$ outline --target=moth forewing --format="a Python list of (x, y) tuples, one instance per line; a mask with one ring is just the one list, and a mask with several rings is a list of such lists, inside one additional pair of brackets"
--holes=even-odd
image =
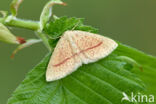
[(94, 62), (107, 56), (115, 49), (118, 45), (115, 41), (111, 39), (100, 35), (82, 31), (66, 31), (61, 38), (57, 44), (52, 55), (49, 63), (48, 66), (46, 74), (46, 80), (48, 81), (52, 81), (63, 78), (73, 72), (79, 67), (83, 64), (87, 64), (93, 62)]
[(51, 81), (59, 79), (64, 77), (74, 71), (79, 65), (77, 65), (81, 63), (79, 62), (74, 60), (74, 58), (70, 58), (73, 56), (73, 51), (68, 40), (63, 36), (59, 41), (55, 48), (50, 60), (50, 62), (49, 62), (46, 74), (46, 79), (47, 81)]
[(87, 60), (89, 61), (85, 63), (87, 63), (94, 62), (100, 59), (105, 57), (111, 53), (118, 45), (115, 41), (111, 39), (100, 35), (87, 32), (81, 31), (68, 31), (68, 34), (71, 34), (72, 39), (73, 37), (74, 42), (78, 48), (79, 48), (81, 53), (85, 56), (85, 60)]

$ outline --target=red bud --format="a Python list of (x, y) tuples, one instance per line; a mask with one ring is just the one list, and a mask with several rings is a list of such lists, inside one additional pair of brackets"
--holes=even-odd
[(21, 37), (16, 37), (17, 41), (21, 44), (22, 44), (26, 43), (25, 39)]

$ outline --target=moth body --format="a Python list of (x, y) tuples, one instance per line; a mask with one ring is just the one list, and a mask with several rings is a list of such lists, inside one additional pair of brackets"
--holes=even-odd
[(111, 39), (100, 35), (82, 31), (78, 31), (78, 30), (76, 31), (66, 31), (58, 42), (51, 57), (50, 62), (49, 62), (46, 74), (46, 80), (48, 81), (52, 81), (60, 79), (70, 74), (79, 68), (82, 64), (86, 64), (98, 61), (98, 60), (103, 58), (109, 55), (118, 45), (115, 41)]

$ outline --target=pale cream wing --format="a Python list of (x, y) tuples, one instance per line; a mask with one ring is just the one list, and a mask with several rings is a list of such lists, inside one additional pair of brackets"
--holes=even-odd
[(75, 42), (75, 40), (73, 38), (74, 32), (72, 31), (66, 31), (64, 34), (64, 35), (66, 38), (66, 40), (67, 38), (70, 44), (72, 49), (75, 56), (75, 60), (81, 60), (81, 62), (87, 64), (89, 60), (87, 57), (86, 59), (86, 57), (81, 51)]
[(78, 58), (76, 53), (74, 53), (69, 42), (64, 35), (59, 41), (56, 46), (52, 55), (49, 63), (48, 66), (46, 74), (46, 80), (48, 81), (52, 81), (63, 78), (64, 77), (76, 70), (81, 64), (82, 66), (82, 63), (80, 59)]
[(94, 62), (109, 55), (118, 45), (115, 41), (111, 39), (100, 35), (87, 32), (81, 31), (67, 31), (70, 32), (71, 36), (72, 36), (75, 43), (81, 52), (82, 53), (89, 59), (88, 63), (90, 62)]

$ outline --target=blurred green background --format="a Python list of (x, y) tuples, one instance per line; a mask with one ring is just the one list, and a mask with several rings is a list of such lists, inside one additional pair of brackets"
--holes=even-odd
[[(85, 24), (91, 25), (95, 27), (100, 29), (100, 33), (126, 44), (136, 48), (145, 52), (152, 55), (156, 55), (156, 1), (154, 0), (63, 0), (68, 4), (66, 7), (60, 6), (54, 6), (54, 13), (58, 16), (64, 16), (64, 15), (72, 17), (72, 16), (85, 18)], [(31, 70), (45, 55), (48, 51), (43, 44), (37, 44), (29, 48), (24, 49), (17, 54), (14, 59), (10, 59), (10, 55), (16, 46), (0, 43), (0, 104), (6, 104), (7, 99), (11, 96), (11, 94), (19, 84), (24, 78), (27, 72)], [(48, 0), (25, 0), (20, 8), (18, 17), (26, 19), (38, 20), (41, 11), (44, 5)], [(22, 29), (16, 28), (12, 28), (12, 32), (27, 39), (35, 37), (33, 31)], [(9, 4), (12, 0), (0, 0), (0, 10), (9, 10)]]

